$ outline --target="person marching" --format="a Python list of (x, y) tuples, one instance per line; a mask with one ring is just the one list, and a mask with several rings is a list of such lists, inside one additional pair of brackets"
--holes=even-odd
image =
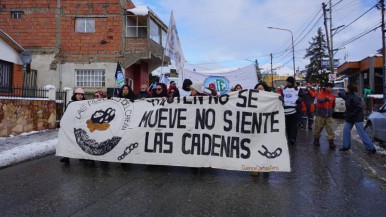
[(338, 151), (348, 151), (351, 147), (351, 131), (354, 125), (365, 147), (366, 151), (370, 154), (376, 153), (376, 150), (369, 136), (365, 131), (363, 125), (364, 115), (362, 102), (359, 96), (354, 93), (358, 91), (358, 87), (353, 84), (349, 84), (346, 89), (346, 93), (339, 93), (339, 96), (345, 100), (346, 111), (345, 112), (345, 122), (343, 130), (343, 147)]
[(287, 140), (289, 145), (294, 145), (296, 144), (297, 134), (297, 124), (298, 116), (296, 108), (297, 108), (297, 104), (299, 103), (299, 89), (293, 85), (295, 84), (295, 78), (291, 76), (286, 79), (287, 84), (285, 88), (284, 88), (282, 93), (285, 118), (285, 124), (286, 128)]
[[(68, 103), (67, 108), (69, 104), (75, 101), (79, 101), (86, 100), (85, 96), (83, 95), (85, 95), (85, 91), (81, 88), (77, 88), (74, 92), (71, 98), (71, 101)], [(67, 164), (71, 163), (70, 162), (70, 159), (67, 157), (62, 157), (60, 160), (60, 162)]]
[(314, 100), (315, 102), (316, 91), (313, 89), (311, 84), (309, 83), (307, 83), (306, 89), (301, 91), (304, 91), (302, 103), (302, 110), (304, 114), (305, 117), (303, 117), (301, 118), (302, 126), (305, 130), (306, 127), (307, 121), (308, 119), (308, 129), (312, 130), (312, 126), (314, 121), (314, 117), (315, 107)]
[(331, 92), (334, 85), (331, 83), (326, 83), (322, 90), (318, 94), (316, 97), (316, 113), (314, 135), (314, 140), (313, 144), (316, 146), (321, 146), (319, 141), (321, 136), (321, 131), (325, 128), (327, 132), (328, 136), (329, 146), (331, 149), (335, 149), (336, 145), (334, 143), (334, 133), (332, 129), (332, 116), (333, 110), (335, 106), (335, 96)]

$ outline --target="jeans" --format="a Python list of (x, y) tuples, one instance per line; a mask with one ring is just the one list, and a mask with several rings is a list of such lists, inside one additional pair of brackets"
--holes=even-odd
[(354, 125), (355, 125), (357, 131), (367, 151), (375, 149), (369, 136), (365, 131), (363, 126), (363, 122), (360, 122), (350, 123), (346, 121), (345, 122), (343, 130), (343, 148), (350, 148), (351, 146), (351, 131)]

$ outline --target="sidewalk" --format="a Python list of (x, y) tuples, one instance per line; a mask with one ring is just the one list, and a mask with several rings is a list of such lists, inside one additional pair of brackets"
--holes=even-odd
[(58, 129), (54, 130), (34, 131), (33, 132), (25, 133), (16, 136), (4, 137), (0, 137), (0, 169), (17, 163), (55, 153), (55, 148), (58, 143)]

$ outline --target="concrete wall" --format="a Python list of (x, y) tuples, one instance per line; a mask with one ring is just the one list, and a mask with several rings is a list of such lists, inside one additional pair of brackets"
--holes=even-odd
[(53, 100), (41, 100), (19, 99), (5, 99), (0, 99), (0, 137), (3, 137), (11, 135), (16, 135), (25, 132), (35, 131), (47, 129), (56, 129), (56, 102)]
[(62, 79), (62, 87), (76, 87), (75, 78), (75, 70), (78, 69), (105, 69), (105, 80), (106, 82), (105, 87), (82, 87), (84, 88), (86, 92), (91, 91), (93, 91), (97, 89), (103, 89), (104, 91), (109, 87), (116, 87), (115, 80), (115, 74), (117, 63), (112, 63), (106, 62), (104, 63), (92, 63), (88, 64), (74, 63), (67, 63), (58, 65), (57, 69), (58, 73), (61, 73), (61, 76), (59, 74), (58, 79), (60, 76)]
[(2, 60), (16, 64), (21, 65), (22, 65), (22, 63), (20, 57), (20, 53), (16, 51), (7, 43), (0, 38), (0, 60)]

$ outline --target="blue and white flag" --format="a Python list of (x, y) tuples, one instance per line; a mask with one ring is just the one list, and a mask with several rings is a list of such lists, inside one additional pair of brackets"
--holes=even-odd
[(176, 26), (174, 19), (173, 12), (172, 10), (167, 35), (165, 49), (165, 55), (169, 56), (175, 62), (176, 70), (180, 77), (182, 75), (185, 61), (184, 55), (181, 46)]
[(125, 79), (122, 68), (121, 67), (118, 61), (115, 75), (116, 84), (117, 88), (120, 88), (125, 85)]

